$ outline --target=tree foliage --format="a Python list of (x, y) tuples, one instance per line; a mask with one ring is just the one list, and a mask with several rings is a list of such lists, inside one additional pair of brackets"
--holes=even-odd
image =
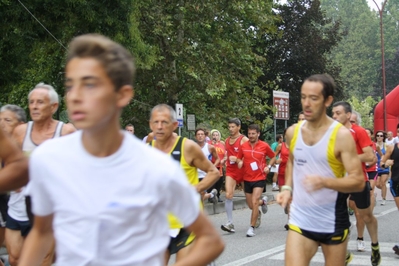
[(365, 128), (368, 128), (373, 129), (374, 127), (374, 120), (373, 109), (374, 107), (378, 102), (370, 96), (367, 97), (363, 100), (359, 100), (357, 97), (353, 96), (348, 101), (351, 105), (353, 109), (354, 110), (360, 113), (361, 119), (361, 126)]
[[(380, 20), (377, 8), (373, 6), (374, 11), (368, 6), (366, 0), (354, 0), (350, 1), (342, 0), (321, 0), (323, 10), (326, 10), (326, 15), (334, 20), (341, 21), (344, 36), (342, 40), (336, 48), (332, 50), (330, 56), (333, 62), (340, 67), (342, 80), (344, 85), (345, 92), (360, 99), (365, 99), (368, 95), (375, 98), (382, 97), (381, 52), (380, 25)], [(386, 64), (391, 63), (398, 48), (399, 36), (397, 33), (399, 29), (399, 0), (388, 0), (383, 13), (383, 21), (384, 41)], [(396, 74), (387, 71), (386, 76), (387, 80), (395, 79), (392, 75)], [(391, 84), (387, 88), (387, 92), (394, 88)], [(382, 1), (376, 1), (380, 8)]]
[[(325, 17), (320, 7), (320, 1), (302, 0), (291, 0), (285, 5), (277, 6), (276, 13), (281, 17), (281, 21), (277, 25), (278, 29), (278, 33), (274, 35), (265, 35), (263, 39), (258, 44), (259, 51), (264, 52), (267, 59), (263, 75), (259, 80), (260, 84), (269, 84), (269, 90), (280, 90), (290, 92), (290, 103), (291, 113), (290, 124), (296, 122), (298, 113), (302, 110), (300, 102), (300, 89), (302, 84), (305, 79), (313, 74), (324, 73), (329, 73), (336, 81), (340, 86), (340, 80), (339, 71), (328, 58), (327, 55), (340, 40), (341, 36), (339, 33), (339, 22)], [(335, 97), (342, 98), (342, 90), (338, 89)]]

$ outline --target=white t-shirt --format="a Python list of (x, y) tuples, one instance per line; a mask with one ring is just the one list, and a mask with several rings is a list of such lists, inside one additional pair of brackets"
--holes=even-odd
[(82, 130), (65, 137), (46, 141), (32, 153), (30, 165), (30, 191), (33, 213), (38, 216), (44, 216), (54, 213), (53, 227), (56, 240), (57, 266), (72, 265), (119, 266), (126, 265), (164, 265), (164, 253), (169, 242), (167, 212), (172, 212), (186, 225), (191, 225), (199, 215), (199, 195), (188, 182), (180, 166), (167, 155), (145, 144), (125, 131), (122, 144), (118, 151), (110, 156), (103, 158), (96, 157), (88, 153), (82, 145)]

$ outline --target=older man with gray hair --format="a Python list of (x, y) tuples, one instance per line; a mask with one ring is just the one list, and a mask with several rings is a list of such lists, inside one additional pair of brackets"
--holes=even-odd
[(360, 113), (352, 109), (352, 111), (350, 119), (350, 123), (355, 124), (361, 126), (361, 117)]
[[(17, 126), (14, 131), (13, 136), (20, 146), (25, 154), (29, 155), (37, 146), (50, 139), (73, 133), (76, 129), (70, 124), (64, 124), (63, 122), (53, 119), (53, 115), (57, 110), (59, 106), (59, 98), (57, 93), (51, 85), (39, 83), (28, 93), (28, 104), (30, 115), (33, 121)], [(29, 218), (30, 212), (29, 210), (30, 202), (28, 195), (25, 202), (25, 195), (29, 194), (29, 189), (23, 187), (18, 190), (10, 193), (10, 198), (7, 221), (6, 238), (6, 243), (9, 254), (9, 260), (11, 265), (17, 265), (21, 252), (22, 247), (24, 240), (31, 228), (32, 222)], [(42, 265), (51, 265), (53, 260), (54, 251), (51, 250)]]

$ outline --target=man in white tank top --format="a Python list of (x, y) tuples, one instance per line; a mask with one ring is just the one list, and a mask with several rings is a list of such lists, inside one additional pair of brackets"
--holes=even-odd
[[(53, 114), (57, 111), (59, 103), (59, 98), (57, 93), (52, 86), (40, 83), (32, 89), (28, 95), (29, 109), (32, 120), (26, 124), (22, 124), (16, 127), (13, 133), (14, 138), (22, 148), (23, 152), (28, 156), (39, 145), (49, 139), (56, 138), (74, 132), (75, 128), (70, 124), (65, 124), (57, 120), (53, 119)], [(9, 255), (10, 264), (13, 266), (18, 264), (19, 259), (23, 243), (31, 228), (31, 223), (25, 200), (25, 196), (30, 194), (25, 187), (19, 189), (10, 193), (9, 207), (8, 211), (6, 235), (6, 244)], [(46, 258), (42, 265), (51, 265), (53, 260), (54, 250), (52, 249)]]
[(355, 143), (349, 131), (339, 123), (326, 116), (326, 109), (332, 104), (335, 85), (333, 79), (326, 74), (312, 76), (306, 79), (301, 88), (301, 102), (305, 120), (288, 128), (286, 135), (286, 140), (290, 153), (286, 168), (285, 177), (286, 185), (281, 187), (281, 191), (277, 196), (277, 202), (285, 208), (292, 196), (289, 224), (289, 230), (286, 244), (285, 265), (303, 266), (308, 265), (320, 245), (324, 255), (326, 265), (345, 265), (346, 251), (348, 240), (348, 234), (350, 223), (346, 205), (347, 193), (364, 190), (364, 183), (360, 161), (356, 154)]
[[(205, 129), (199, 128), (195, 130), (195, 137), (197, 142), (201, 148), (202, 151), (205, 156), (209, 161), (213, 158), (211, 157), (216, 158), (214, 163), (213, 163), (215, 167), (219, 164), (220, 160), (220, 159), (214, 146), (210, 144), (209, 145), (206, 141)], [(202, 199), (205, 200), (210, 199), (211, 202), (215, 204), (218, 202), (217, 194), (217, 190), (213, 189), (209, 194), (205, 191), (201, 192)], [(207, 173), (201, 169), (197, 168), (199, 181), (201, 182), (204, 177), (205, 177)]]

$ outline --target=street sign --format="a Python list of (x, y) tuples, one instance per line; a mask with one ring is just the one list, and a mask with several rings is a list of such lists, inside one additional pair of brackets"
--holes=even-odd
[(183, 127), (183, 119), (177, 119), (178, 123), (178, 127), (180, 128)]
[(274, 114), (274, 119), (287, 120), (289, 120), (289, 94), (288, 92), (278, 91), (273, 91), (273, 105), (276, 109), (275, 116)]
[(176, 115), (178, 115), (175, 117), (179, 120), (183, 120), (183, 104), (180, 104), (178, 102), (175, 106)]
[(191, 131), (195, 131), (195, 115), (193, 114), (187, 114), (187, 130)]

